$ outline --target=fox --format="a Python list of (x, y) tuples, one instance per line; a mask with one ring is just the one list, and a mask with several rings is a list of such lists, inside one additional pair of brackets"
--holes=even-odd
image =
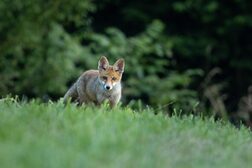
[(77, 102), (78, 105), (87, 104), (94, 104), (98, 106), (102, 104), (104, 101), (108, 101), (111, 108), (115, 107), (119, 102), (121, 98), (122, 94), (122, 88), (121, 83), (122, 77), (124, 70), (125, 62), (123, 58), (118, 59), (113, 65), (110, 65), (108, 60), (105, 56), (101, 56), (98, 62), (98, 69), (96, 70), (91, 69), (84, 72), (70, 88), (65, 94), (63, 100), (65, 104), (69, 99), (72, 101)]

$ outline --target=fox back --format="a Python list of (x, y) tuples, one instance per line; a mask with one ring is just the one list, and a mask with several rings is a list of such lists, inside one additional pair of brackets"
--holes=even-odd
[(124, 69), (124, 60), (122, 59), (117, 60), (115, 64), (113, 65), (109, 65), (109, 63), (106, 57), (102, 56), (99, 61), (98, 66), (98, 70), (89, 70), (83, 73), (73, 85), (67, 92), (64, 97), (64, 102), (66, 102), (70, 97), (72, 101), (78, 102), (78, 104), (86, 103), (93, 103), (97, 105), (99, 105), (105, 101), (107, 99), (111, 107), (115, 106), (120, 100), (121, 96), (121, 82), (122, 76)]

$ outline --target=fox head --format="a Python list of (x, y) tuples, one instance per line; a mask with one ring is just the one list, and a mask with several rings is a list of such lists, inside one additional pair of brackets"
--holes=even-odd
[(104, 56), (102, 56), (99, 61), (98, 66), (99, 74), (99, 78), (102, 84), (104, 89), (108, 91), (113, 89), (114, 86), (116, 86), (116, 84), (120, 83), (122, 76), (122, 75), (124, 71), (124, 59), (121, 59), (123, 58), (117, 60), (114, 65), (109, 65), (109, 63), (106, 57)]

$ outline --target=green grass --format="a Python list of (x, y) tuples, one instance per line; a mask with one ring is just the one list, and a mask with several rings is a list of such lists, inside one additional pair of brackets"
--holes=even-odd
[(176, 168), (224, 168), (251, 167), (252, 163), (252, 138), (251, 133), (247, 128), (236, 129), (232, 125), (214, 121), (211, 119), (203, 119), (191, 116), (187, 117), (170, 117), (163, 115), (154, 115), (151, 110), (147, 110), (140, 112), (135, 112), (127, 108), (122, 108), (110, 110), (105, 107), (100, 108), (88, 107), (83, 107), (79, 108), (69, 104), (65, 107), (60, 103), (54, 103), (43, 104), (34, 102), (28, 103), (19, 103), (1, 100), (0, 103), (0, 164), (2, 168), (22, 167), (27, 168), (35, 168), (44, 167), (48, 168), (91, 167), (136, 167), (151, 168), (155, 167)]

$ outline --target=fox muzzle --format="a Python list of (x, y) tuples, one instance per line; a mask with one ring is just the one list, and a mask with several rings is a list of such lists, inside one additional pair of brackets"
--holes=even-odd
[(102, 85), (104, 89), (104, 90), (108, 91), (112, 89), (113, 87), (113, 86), (109, 84), (104, 82), (105, 81), (101, 81)]

